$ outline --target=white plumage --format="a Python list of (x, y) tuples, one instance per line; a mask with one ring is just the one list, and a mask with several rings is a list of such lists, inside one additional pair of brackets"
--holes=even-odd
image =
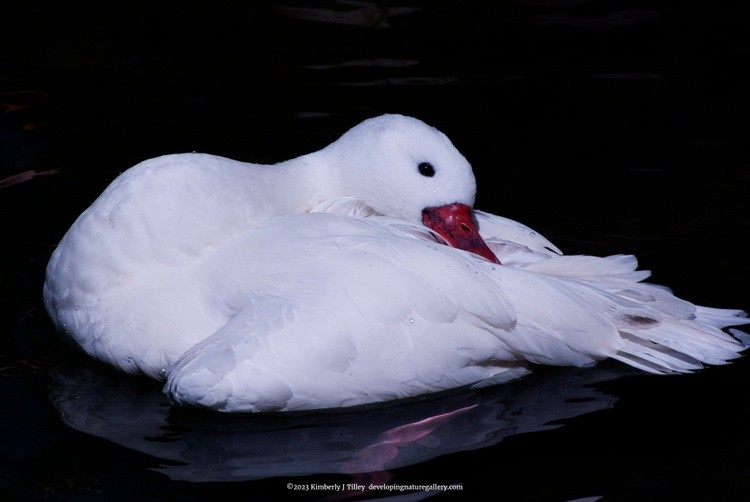
[(165, 390), (173, 401), (225, 411), (271, 411), (343, 407), (407, 397), (467, 385), (488, 385), (522, 374), (525, 363), (586, 366), (608, 357), (654, 373), (687, 372), (733, 359), (747, 346), (721, 329), (749, 322), (742, 311), (704, 308), (674, 297), (666, 288), (642, 282), (648, 275), (631, 256), (565, 256), (550, 242), (518, 222), (475, 210), (475, 223), (456, 212), (474, 205), (475, 181), (468, 162), (443, 134), (413, 118), (387, 114), (364, 122), (321, 151), (272, 166), (254, 165), (203, 154), (170, 155), (146, 161), (120, 175), (73, 225), (50, 259), (44, 293), (47, 308), (54, 322), (90, 354), (125, 371), (167, 379)]

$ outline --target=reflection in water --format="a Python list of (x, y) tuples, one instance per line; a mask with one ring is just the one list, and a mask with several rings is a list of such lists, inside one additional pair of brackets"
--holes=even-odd
[(40, 170), (28, 170), (0, 179), (0, 188), (4, 188), (10, 186), (30, 181), (40, 176), (54, 175), (63, 173), (68, 169), (64, 168), (52, 168), (54, 169)]
[(546, 14), (530, 15), (524, 16), (524, 20), (532, 25), (549, 26), (557, 26), (595, 31), (626, 28), (656, 21), (659, 17), (659, 13), (655, 11), (645, 10), (623, 10), (610, 13), (602, 17), (593, 19), (557, 14)]
[(408, 6), (390, 7), (380, 2), (376, 2), (345, 0), (335, 0), (324, 7), (276, 6), (273, 10), (278, 14), (305, 21), (364, 28), (382, 28), (389, 27), (388, 18), (419, 12), (422, 8)]
[(345, 86), (380, 86), (385, 85), (408, 86), (433, 86), (453, 83), (457, 80), (456, 78), (447, 76), (443, 77), (437, 76), (433, 77), (429, 76), (425, 76), (421, 77), (404, 77), (400, 78), (396, 77), (392, 77), (366, 81), (356, 82), (342, 82), (338, 85)]
[(419, 64), (417, 60), (403, 59), (393, 59), (379, 58), (377, 59), (368, 59), (344, 61), (340, 63), (330, 64), (319, 64), (307, 65), (306, 68), (312, 70), (333, 70), (343, 68), (400, 68), (417, 66)]
[(536, 375), (517, 381), (485, 389), (365, 409), (313, 413), (258, 415), (224, 415), (170, 407), (159, 386), (151, 382), (84, 368), (72, 370), (55, 369), (51, 399), (64, 422), (70, 427), (160, 459), (163, 463), (159, 470), (173, 479), (198, 482), (213, 481), (235, 481), (320, 474), (386, 474), (387, 470), (417, 464), (442, 455), (492, 446), (508, 436), (558, 427), (561, 420), (612, 407), (617, 399), (596, 388), (595, 384), (638, 372), (613, 363), (585, 370), (573, 368), (544, 368)]

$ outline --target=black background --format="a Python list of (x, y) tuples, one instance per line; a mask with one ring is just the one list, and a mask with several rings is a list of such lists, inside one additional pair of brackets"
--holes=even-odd
[[(750, 309), (748, 225), (750, 76), (749, 9), (702, 1), (555, 0), (364, 2), (196, 2), (42, 2), (33, 0), (0, 6), (0, 212), (3, 223), (1, 380), (3, 392), (3, 487), (14, 497), (72, 500), (230, 495), (261, 499), (260, 489), (279, 496), (291, 495), (274, 482), (201, 485), (171, 482), (145, 469), (150, 459), (65, 428), (47, 401), (47, 371), (62, 353), (41, 305), (41, 284), (48, 255), (74, 219), (119, 172), (144, 159), (166, 153), (201, 151), (253, 162), (276, 162), (321, 148), (362, 119), (387, 112), (413, 115), (443, 130), (473, 164), (478, 183), (477, 207), (522, 221), (545, 235), (569, 254), (635, 253), (656, 282), (671, 286), (680, 297), (709, 306)], [(466, 496), (490, 491), (499, 500), (564, 500), (604, 494), (604, 500), (741, 499), (747, 496), (750, 407), (746, 389), (750, 367), (743, 358), (734, 364), (681, 378), (633, 377), (606, 384), (619, 401), (614, 409), (576, 418), (556, 431), (511, 437), (492, 448), (442, 457), (407, 473), (428, 473), (438, 482), (463, 481)]]

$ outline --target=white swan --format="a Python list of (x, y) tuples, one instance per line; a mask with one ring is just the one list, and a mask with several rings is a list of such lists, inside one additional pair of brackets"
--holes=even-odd
[(323, 150), (271, 166), (249, 164), (204, 154), (169, 155), (145, 161), (120, 175), (69, 229), (50, 259), (44, 290), (46, 308), (56, 325), (91, 355), (125, 371), (167, 380), (165, 390), (173, 401), (225, 411), (271, 411), (345, 407), (406, 397), (467, 385), (489, 385), (524, 373), (524, 363), (585, 366), (610, 357), (654, 373), (687, 372), (735, 358), (747, 346), (721, 329), (750, 322), (742, 311), (700, 307), (675, 297), (665, 288), (642, 282), (648, 275), (631, 256), (565, 256), (549, 241), (517, 222), (472, 209), (476, 185), (470, 165), (441, 132), (407, 116), (385, 115), (364, 121)]

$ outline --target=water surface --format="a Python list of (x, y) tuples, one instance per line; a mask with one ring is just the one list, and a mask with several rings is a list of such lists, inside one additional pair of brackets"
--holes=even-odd
[(750, 489), (750, 399), (747, 392), (750, 368), (746, 358), (692, 375), (669, 377), (647, 376), (613, 363), (586, 370), (543, 368), (525, 380), (477, 392), (467, 391), (365, 410), (284, 416), (228, 417), (171, 408), (154, 382), (124, 377), (97, 366), (57, 338), (40, 302), (44, 268), (55, 245), (76, 217), (119, 172), (144, 159), (166, 153), (202, 151), (254, 162), (275, 162), (320, 148), (363, 118), (391, 111), (414, 115), (443, 130), (474, 165), (478, 183), (477, 207), (523, 221), (548, 237), (568, 254), (635, 253), (657, 283), (670, 285), (680, 297), (709, 306), (750, 309), (747, 193), (750, 183), (748, 78), (743, 70), (748, 56), (747, 8), (716, 7), (710, 2), (659, 2), (576, 0), (518, 0), (510, 2), (257, 2), (164, 2), (158, 6), (104, 1), (52, 6), (28, 2), (4, 8), (0, 76), (0, 212), (3, 216), (0, 390), (5, 405), (0, 420), (0, 488), (6, 500), (204, 500), (210, 497), (274, 500), (365, 499), (397, 495), (356, 489), (334, 492), (325, 485), (454, 485), (460, 492), (399, 491), (403, 499), (448, 498), (563, 501), (591, 497), (607, 500), (732, 500)]

